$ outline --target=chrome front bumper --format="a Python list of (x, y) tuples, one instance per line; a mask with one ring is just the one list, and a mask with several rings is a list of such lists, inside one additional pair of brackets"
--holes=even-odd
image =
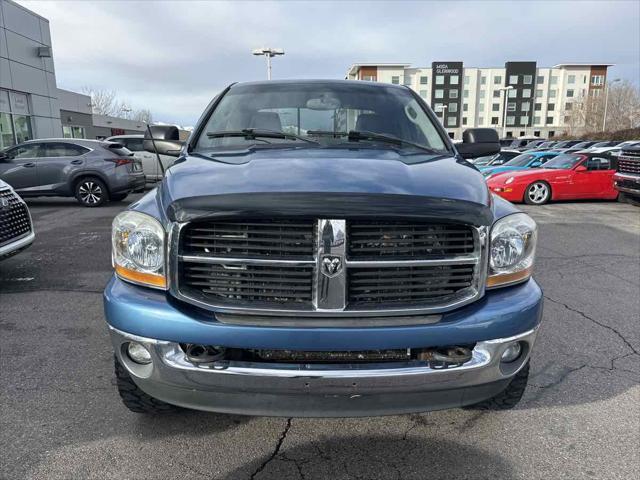
[(4, 258), (3, 257), (11, 255), (29, 246), (34, 241), (35, 235), (33, 229), (28, 235), (5, 245), (0, 246), (0, 259)]
[(618, 172), (614, 176), (614, 188), (620, 192), (629, 194), (634, 195), (640, 195), (640, 176), (638, 175), (626, 174)]
[[(414, 366), (393, 364), (333, 365), (273, 364), (238, 362), (223, 362), (207, 365), (196, 365), (188, 361), (177, 343), (141, 337), (109, 327), (116, 356), (140, 388), (151, 396), (169, 403), (194, 409), (239, 414), (281, 416), (335, 417), (380, 415), (418, 412), (458, 407), (479, 402), (501, 392), (527, 361), (536, 337), (537, 328), (512, 337), (479, 342), (475, 346), (471, 360), (462, 366), (445, 369), (432, 368), (428, 365)], [(152, 362), (149, 366), (133, 363), (126, 353), (126, 344), (133, 341), (143, 344), (151, 352)], [(523, 342), (523, 353), (516, 361), (506, 364), (499, 361), (508, 344), (515, 341)]]

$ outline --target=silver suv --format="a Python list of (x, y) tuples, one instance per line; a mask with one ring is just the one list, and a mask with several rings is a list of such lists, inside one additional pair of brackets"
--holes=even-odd
[(123, 200), (132, 191), (138, 191), (144, 189), (145, 179), (140, 162), (134, 158), (131, 152), (118, 143), (93, 140), (69, 139), (42, 139), (29, 141), (0, 152), (0, 178), (10, 185), (23, 197), (48, 196), (74, 196), (83, 206), (94, 207), (102, 205), (110, 200), (115, 201)]

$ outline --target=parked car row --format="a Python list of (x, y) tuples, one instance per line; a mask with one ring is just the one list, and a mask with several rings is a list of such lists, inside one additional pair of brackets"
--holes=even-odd
[(503, 139), (501, 142), (502, 148), (510, 151), (515, 150), (522, 152), (535, 150), (542, 151), (552, 150), (565, 152), (570, 151), (578, 151), (591, 148), (620, 147), (620, 149), (632, 146), (636, 144), (640, 144), (640, 140), (628, 141), (604, 140), (606, 141), (582, 140), (564, 140), (554, 141), (539, 139), (533, 138)]
[(165, 172), (173, 163), (174, 159), (165, 155), (155, 155), (143, 149), (143, 135), (124, 135), (110, 138), (104, 141), (77, 139), (45, 139), (28, 141), (0, 152), (0, 178), (10, 185), (21, 197), (52, 196), (74, 196), (82, 205), (89, 207), (98, 207), (109, 201), (122, 201), (131, 191), (142, 191), (147, 184), (156, 182), (163, 178)]
[(483, 173), (490, 189), (495, 193), (510, 201), (541, 205), (553, 200), (590, 199), (614, 199), (629, 196), (640, 197), (640, 152), (640, 141), (628, 141), (624, 142), (612, 141), (579, 141), (543, 142), (528, 149), (506, 149), (490, 157), (483, 157), (474, 161), (475, 166)]

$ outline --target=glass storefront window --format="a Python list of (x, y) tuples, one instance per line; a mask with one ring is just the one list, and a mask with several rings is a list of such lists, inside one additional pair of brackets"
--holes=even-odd
[(85, 133), (85, 131), (84, 127), (73, 126), (72, 128), (73, 138), (82, 139), (86, 138)]
[(29, 100), (29, 95), (19, 92), (4, 90), (0, 90), (0, 149), (6, 148), (28, 140), (33, 139), (33, 135), (31, 122)]
[(28, 98), (26, 94), (15, 92), (11, 92), (10, 98), (11, 104), (11, 112), (14, 114), (18, 114), (29, 115), (29, 107)]
[(63, 125), (63, 137), (67, 138), (86, 139), (86, 134), (84, 127), (76, 126)]
[(11, 146), (15, 145), (12, 122), (11, 117), (8, 113), (4, 113), (0, 112), (0, 150), (4, 149)]
[(17, 143), (21, 143), (33, 139), (30, 118), (24, 115), (13, 115), (15, 136)]
[(0, 90), (0, 112), (4, 112), (6, 113), (10, 112), (9, 96), (9, 92), (4, 90)]

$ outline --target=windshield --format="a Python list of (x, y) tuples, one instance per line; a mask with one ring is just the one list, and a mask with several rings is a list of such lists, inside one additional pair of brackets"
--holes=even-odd
[(510, 158), (513, 158), (511, 154), (502, 152), (498, 154), (487, 164), (490, 166), (497, 166), (505, 164)]
[(505, 163), (504, 165), (507, 166), (525, 166), (529, 164), (531, 160), (535, 159), (535, 155), (529, 154), (523, 154), (515, 157), (511, 160)]
[[(358, 82), (340, 83), (323, 82), (277, 83), (271, 84), (250, 84), (234, 86), (224, 96), (209, 119), (196, 144), (194, 151), (215, 153), (221, 149), (239, 148), (243, 149), (252, 146), (300, 146), (309, 147), (347, 145), (351, 148), (356, 145), (370, 145), (401, 150), (420, 151), (418, 147), (405, 143), (389, 143), (380, 138), (346, 137), (347, 133), (353, 131), (377, 133), (392, 137), (443, 153), (447, 151), (447, 147), (437, 128), (408, 89), (367, 85)], [(260, 133), (275, 132), (288, 134), (265, 136)], [(241, 135), (248, 129), (253, 129), (251, 135)], [(227, 136), (222, 132), (236, 132)]]
[(586, 141), (584, 142), (580, 142), (571, 147), (575, 149), (586, 148), (593, 144), (593, 142)]
[(547, 162), (544, 166), (544, 168), (551, 169), (571, 169), (586, 157), (584, 155), (574, 154), (562, 154)]
[(490, 155), (492, 156), (487, 156), (479, 157), (475, 159), (473, 159), (473, 164), (477, 166), (483, 166), (487, 165), (493, 160), (499, 156), (497, 155)]

